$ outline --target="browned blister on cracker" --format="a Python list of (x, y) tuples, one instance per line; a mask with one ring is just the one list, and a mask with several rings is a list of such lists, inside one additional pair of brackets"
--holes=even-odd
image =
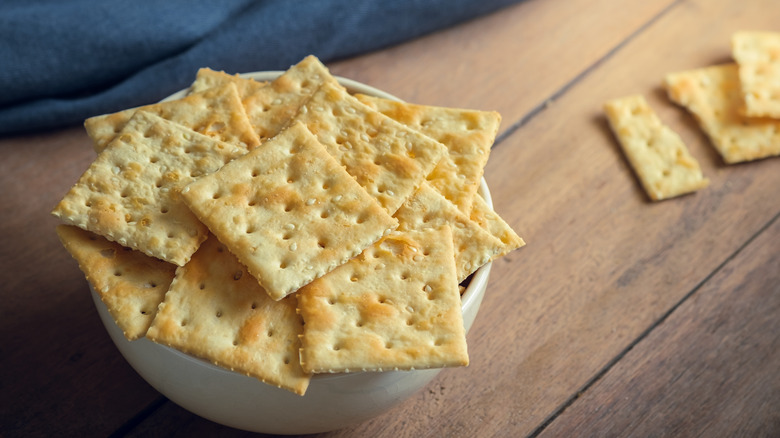
[(185, 266), (178, 269), (175, 280), (160, 307), (147, 335), (149, 339), (204, 359), (223, 367), (302, 395), (308, 387), (310, 376), (301, 369), (298, 354), (302, 324), (300, 317), (296, 314), (294, 301), (289, 299), (278, 301), (272, 300), (231, 253), (212, 235)]
[(201, 178), (188, 186), (183, 193), (186, 203), (219, 239), (230, 249), (258, 280), (272, 298), (280, 299), (344, 263), (396, 227), (398, 222), (387, 214), (325, 150), (315, 137), (300, 124), (295, 124), (248, 154), (230, 163), (214, 174)]
[(696, 119), (718, 152), (727, 164), (749, 161), (780, 155), (780, 120), (761, 118), (749, 118), (743, 115), (741, 110), (743, 102), (738, 73), (738, 66), (733, 63), (668, 74), (664, 81), (664, 85), (671, 100), (687, 109)]
[(427, 177), (429, 184), (466, 213), (470, 211), (472, 202), (477, 193), (491, 149), (501, 121), (499, 113), (492, 111), (484, 111), (413, 104), (359, 94), (355, 96), (362, 102), (397, 121), (411, 127), (436, 140), (446, 146), (446, 153)]
[(297, 295), (299, 313), (305, 322), (300, 355), (303, 369), (316, 373), (337, 372), (403, 370), (468, 365), (468, 356), (462, 316), (460, 294), (455, 276), (451, 231), (448, 226), (441, 228), (392, 233), (344, 265), (303, 288)]
[(246, 149), (236, 145), (217, 141), (150, 113), (138, 111), (118, 135), (94, 161), (55, 208), (52, 213), (66, 223), (75, 225), (152, 256), (179, 265), (184, 265), (207, 235), (206, 228), (181, 201), (179, 193), (184, 186), (198, 177), (215, 171), (231, 160), (246, 153)]
[(88, 280), (107, 308), (117, 325), (121, 329), (128, 340), (135, 340), (145, 335), (156, 313), (157, 309), (174, 277), (176, 266), (123, 246), (92, 233), (70, 225), (60, 225), (55, 229), (64, 246), (76, 261)]
[(386, 116), (362, 103), (336, 83), (325, 83), (301, 108), (294, 120), (304, 124), (358, 183), (385, 208), (388, 213), (393, 214), (425, 180), (446, 152), (446, 147), (435, 140)]
[(257, 146), (260, 141), (248, 119), (236, 88), (235, 84), (228, 82), (213, 88), (190, 94), (182, 98), (125, 110), (116, 113), (92, 117), (84, 121), (87, 134), (92, 138), (95, 151), (99, 153), (112, 141), (137, 111), (145, 111), (187, 127), (195, 131), (221, 141), (232, 143), (249, 150)]

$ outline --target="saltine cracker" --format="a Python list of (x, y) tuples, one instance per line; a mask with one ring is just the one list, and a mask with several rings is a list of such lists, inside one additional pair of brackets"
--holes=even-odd
[(468, 356), (462, 316), (460, 294), (455, 276), (451, 231), (447, 225), (441, 228), (391, 233), (349, 262), (301, 289), (296, 295), (299, 313), (305, 319), (300, 356), (303, 369), (313, 372), (338, 372), (404, 370), (468, 365)]
[(259, 145), (260, 140), (249, 122), (235, 85), (231, 83), (225, 83), (220, 86), (190, 94), (182, 98), (125, 110), (110, 114), (91, 117), (83, 123), (88, 134), (93, 141), (93, 147), (99, 154), (138, 110), (153, 113), (163, 118), (180, 124), (200, 133), (225, 142), (236, 144), (246, 149), (251, 149)]
[(115, 243), (97, 235), (74, 226), (61, 224), (57, 226), (56, 231), (63, 245), (75, 260), (91, 285), (99, 296), (117, 325), (128, 340), (135, 340), (145, 335), (174, 277), (176, 266)]
[(375, 197), (388, 213), (393, 214), (423, 182), (446, 152), (446, 147), (435, 140), (386, 116), (362, 103), (337, 83), (329, 82), (322, 85), (302, 107), (294, 120), (305, 125), (371, 196)]
[(754, 160), (780, 155), (780, 120), (761, 118), (748, 118), (741, 114), (742, 100), (741, 87), (739, 81), (737, 64), (732, 63), (667, 74), (663, 84), (671, 100), (687, 109), (695, 118), (725, 162), (729, 164)]
[(302, 322), (297, 314), (294, 300), (273, 301), (231, 253), (215, 237), (210, 236), (184, 267), (178, 268), (176, 276), (147, 333), (149, 339), (204, 359), (231, 370), (254, 377), (262, 381), (304, 395), (311, 377), (301, 369), (298, 354)]
[(395, 101), (367, 95), (357, 94), (358, 100), (399, 122), (411, 127), (447, 146), (447, 152), (426, 179), (430, 185), (466, 213), (470, 211), (472, 202), (477, 193), (501, 120), (500, 114), (494, 111), (484, 111), (413, 104)]
[(278, 300), (347, 261), (396, 227), (398, 222), (388, 215), (326, 151), (313, 135), (298, 122), (248, 154), (228, 164), (214, 174), (203, 177), (186, 187), (182, 194), (186, 203), (219, 239), (230, 249), (258, 280), (271, 297)]
[(626, 156), (650, 199), (657, 201), (693, 192), (708, 186), (709, 180), (703, 176), (699, 163), (692, 157), (680, 136), (663, 123), (641, 94), (611, 100), (605, 103), (604, 107), (610, 126)]
[(65, 222), (96, 233), (118, 243), (180, 266), (184, 265), (207, 235), (206, 228), (181, 201), (179, 193), (184, 186), (198, 177), (215, 171), (231, 160), (246, 153), (246, 149), (235, 145), (218, 141), (147, 112), (137, 111), (119, 134), (93, 162), (51, 213)]

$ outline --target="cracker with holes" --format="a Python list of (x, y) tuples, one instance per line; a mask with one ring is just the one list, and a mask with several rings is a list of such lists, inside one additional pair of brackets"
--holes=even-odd
[(743, 104), (737, 64), (724, 64), (699, 69), (673, 73), (665, 76), (664, 85), (671, 100), (692, 113), (725, 162), (730, 164), (755, 160), (780, 155), (780, 120), (761, 118), (748, 118), (741, 114), (741, 108)]
[(648, 196), (655, 201), (671, 198), (696, 191), (707, 186), (709, 181), (703, 175), (698, 162), (692, 157), (680, 136), (663, 123), (641, 94), (607, 101), (604, 107), (609, 123), (625, 154)]
[(250, 94), (242, 97), (243, 103), (250, 121), (261, 140), (273, 137), (289, 124), (290, 120), (304, 103), (323, 83), (336, 81), (325, 66), (314, 56), (308, 56), (280, 76), (263, 87)]
[(482, 228), (498, 239), (508, 248), (516, 249), (525, 245), (525, 243), (497, 212), (496, 213), (481, 196), (475, 196), (469, 217)]
[(300, 355), (304, 370), (320, 373), (333, 372), (404, 370), (468, 365), (468, 355), (461, 311), (460, 292), (456, 281), (451, 231), (448, 226), (417, 231), (393, 232), (349, 262), (303, 288), (296, 294), (299, 312), (305, 322)]
[(63, 245), (76, 261), (89, 282), (98, 294), (117, 324), (128, 340), (134, 340), (144, 336), (151, 324), (158, 307), (173, 279), (176, 266), (122, 246), (74, 226), (66, 225), (58, 225), (56, 231)]
[(231, 253), (213, 236), (206, 240), (188, 263), (180, 268), (147, 334), (149, 339), (210, 361), (222, 367), (254, 377), (262, 381), (302, 395), (306, 390), (311, 377), (301, 369), (298, 357), (299, 336), (302, 332), (302, 322), (296, 314), (295, 303), (292, 299), (277, 301), (272, 300)]
[(180, 199), (179, 193), (184, 186), (198, 177), (215, 171), (231, 160), (246, 153), (246, 149), (235, 145), (218, 141), (150, 113), (138, 111), (119, 134), (94, 161), (51, 213), (66, 223), (80, 227), (151, 256), (179, 265), (184, 265), (207, 235), (207, 229)]
[(415, 129), (447, 146), (446, 152), (440, 161), (427, 177), (429, 184), (466, 213), (470, 211), (472, 202), (477, 193), (487, 160), (501, 121), (499, 113), (492, 111), (483, 111), (412, 104), (358, 94), (358, 100), (399, 122)]
[(410, 195), (416, 190), (445, 154), (447, 148), (437, 141), (386, 116), (362, 103), (336, 83), (327, 82), (323, 85), (300, 110), (295, 120), (304, 123), (326, 148), (331, 155), (335, 157), (369, 194), (376, 198), (389, 214), (393, 214)]
[(380, 207), (335, 160), (304, 126), (297, 123), (248, 154), (226, 165), (217, 172), (193, 182), (182, 193), (185, 202), (208, 227), (248, 268), (273, 299), (281, 299), (350, 259), (396, 227), (398, 223)]
[(266, 82), (257, 81), (250, 78), (245, 78), (237, 74), (233, 75), (228, 74), (223, 71), (217, 71), (207, 68), (200, 68), (196, 75), (196, 79), (190, 87), (190, 93), (199, 93), (212, 88), (225, 86), (229, 83), (233, 83), (236, 87), (239, 97), (243, 99), (256, 92), (267, 84)]
[(498, 257), (502, 256), (524, 244), (522, 240), (506, 244), (481, 227), (462, 212), (453, 204), (432, 188), (428, 183), (424, 183), (418, 191), (398, 210), (394, 217), (399, 220), (399, 230), (420, 230), (448, 225), (452, 227), (456, 268), (456, 276), (459, 284), (480, 267)]
[(752, 117), (763, 117), (780, 118), (780, 32), (753, 32), (743, 31), (732, 34), (732, 54), (739, 66), (738, 73), (745, 106), (745, 115)]
[(248, 119), (234, 83), (226, 83), (219, 86), (189, 95), (180, 99), (124, 110), (116, 113), (92, 117), (85, 121), (86, 131), (93, 141), (93, 146), (96, 152), (102, 151), (138, 110), (153, 113), (163, 118), (177, 123), (221, 141), (233, 143), (245, 149), (251, 149), (259, 145), (259, 139)]

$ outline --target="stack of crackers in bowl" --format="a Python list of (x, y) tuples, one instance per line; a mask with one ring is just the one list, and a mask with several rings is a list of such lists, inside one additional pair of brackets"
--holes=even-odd
[(145, 338), (303, 396), (313, 374), (441, 368), (469, 364), (460, 294), (473, 272), (525, 243), (478, 192), (485, 167), (500, 121), (499, 113), (410, 104), (374, 96), (352, 94), (311, 55), (267, 83), (202, 68), (187, 93), (179, 98), (89, 119), (84, 123), (98, 156), (52, 212), (64, 222), (56, 231), (128, 340)]
[[(768, 32), (740, 31), (732, 35), (732, 56), (735, 62), (668, 74), (664, 79), (664, 86), (671, 101), (687, 109), (695, 118), (703, 131), (726, 164), (740, 163), (780, 155), (780, 33)], [(641, 95), (610, 100), (604, 107), (611, 127), (646, 192), (652, 200), (661, 200), (693, 192), (707, 186), (709, 181), (703, 176), (699, 163), (691, 155), (679, 135), (663, 124)]]

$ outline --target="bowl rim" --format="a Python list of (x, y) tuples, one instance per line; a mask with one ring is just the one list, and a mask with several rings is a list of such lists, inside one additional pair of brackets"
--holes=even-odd
[[(488, 262), (476, 270), (471, 276), (469, 283), (461, 297), (461, 310), (467, 309), (480, 302), (482, 297), (477, 291), (485, 290), (493, 262)], [(403, 100), (389, 93), (355, 80), (335, 75), (335, 79), (351, 93), (359, 93), (396, 101), (403, 102)], [(209, 361), (162, 344), (154, 343), (158, 346), (168, 350), (181, 358), (209, 367), (216, 371), (228, 373), (242, 374), (214, 364)], [(271, 70), (273, 71), (260, 71), (241, 73), (237, 74), (243, 78), (247, 78), (259, 81), (271, 81), (282, 75), (286, 71)], [(365, 373), (371, 371), (358, 371), (347, 373), (319, 373), (311, 375), (311, 379), (324, 380), (338, 379), (356, 374)], [(479, 192), (489, 207), (493, 207), (492, 198), (484, 176), (480, 182)], [(164, 102), (178, 99), (187, 95), (190, 91), (190, 86), (168, 96), (159, 102)], [(90, 283), (89, 285), (97, 304), (101, 299)]]

